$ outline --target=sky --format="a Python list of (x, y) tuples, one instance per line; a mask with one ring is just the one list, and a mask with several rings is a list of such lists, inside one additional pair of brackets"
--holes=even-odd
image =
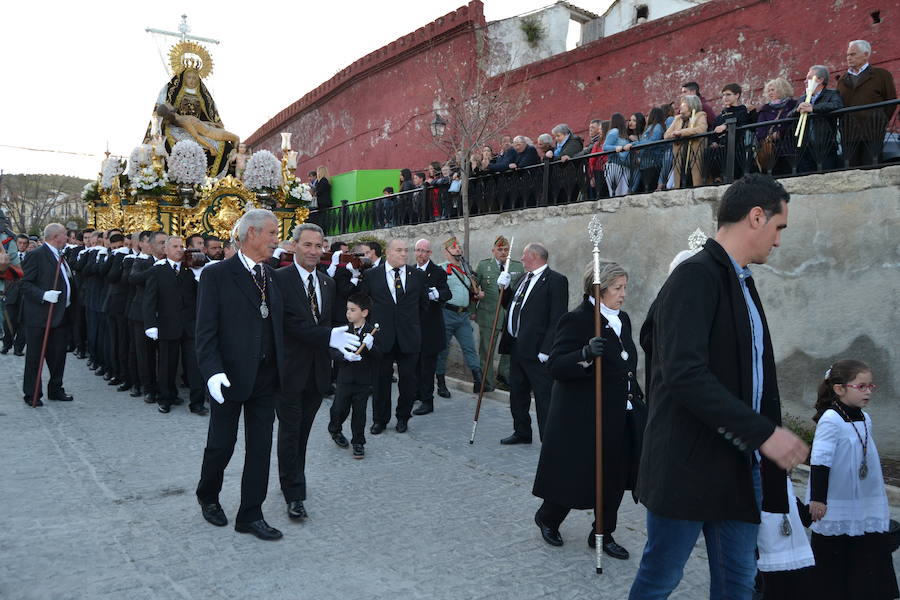
[[(205, 44), (214, 59), (214, 71), (206, 81), (226, 128), (245, 139), (271, 117), (357, 59), (466, 4), (468, 0), (382, 0), (333, 0), (325, 2), (279, 2), (268, 0), (235, 3), (223, 2), (155, 0), (151, 2), (53, 1), (4, 2), (0, 51), (4, 93), (0, 94), (0, 170), (6, 173), (53, 173), (95, 178), (105, 150), (125, 157), (142, 141), (157, 95), (168, 80), (163, 61), (175, 40), (145, 33), (146, 27), (176, 31), (185, 13), (192, 35), (220, 40), (220, 45)], [(491, 22), (553, 4), (553, 0), (484, 0), (486, 19)], [(610, 0), (582, 0), (574, 4), (602, 14)]]

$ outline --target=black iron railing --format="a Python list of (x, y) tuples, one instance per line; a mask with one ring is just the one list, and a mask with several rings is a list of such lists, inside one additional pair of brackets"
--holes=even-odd
[[(552, 205), (561, 205), (624, 195), (732, 182), (746, 173), (761, 172), (783, 177), (856, 168), (871, 168), (900, 161), (900, 122), (896, 108), (900, 99), (842, 109), (826, 114), (810, 113), (801, 144), (795, 134), (799, 116), (738, 126), (735, 120), (728, 120), (723, 133), (710, 132), (688, 137), (633, 144), (626, 152), (604, 151), (562, 160), (545, 160), (539, 165), (470, 177), (468, 193), (469, 211), (472, 216)], [(462, 217), (462, 195), (447, 183), (352, 203), (343, 200), (339, 206), (312, 213), (311, 220), (321, 225), (328, 236), (405, 225), (412, 225)]]

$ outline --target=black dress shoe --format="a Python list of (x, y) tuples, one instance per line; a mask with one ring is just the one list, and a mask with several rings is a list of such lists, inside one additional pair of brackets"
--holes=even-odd
[(0, 348), (0, 354), (5, 355), (9, 352), (10, 348), (11, 347), (2, 347), (4, 348)]
[(247, 523), (235, 522), (235, 531), (242, 533), (251, 533), (261, 540), (270, 541), (281, 539), (283, 536), (282, 532), (270, 526), (262, 519), (256, 521)]
[(72, 395), (68, 394), (63, 391), (60, 391), (53, 395), (48, 395), (48, 400), (61, 401), (73, 401), (74, 397)]
[(524, 444), (532, 444), (532, 438), (523, 436), (517, 433), (513, 433), (513, 434), (505, 438), (501, 439), (500, 443), (503, 445)]
[(408, 419), (400, 418), (402, 419), (398, 419), (395, 426), (395, 430), (399, 433), (403, 433), (407, 431), (408, 427)]
[(189, 409), (191, 413), (196, 414), (200, 416), (205, 416), (209, 414), (209, 409), (202, 405), (197, 406), (191, 406)]
[(436, 375), (437, 389), (437, 393), (440, 397), (445, 398), (450, 398), (451, 394), (449, 390), (446, 385), (445, 375)]
[(118, 386), (123, 383), (123, 381), (117, 377), (113, 376), (108, 379), (108, 385), (113, 386)]
[(349, 447), (349, 443), (345, 436), (340, 432), (331, 433), (331, 436), (336, 445), (341, 448), (345, 448)]
[[(32, 398), (28, 397), (23, 397), (24, 401), (28, 406), (32, 406)], [(40, 398), (39, 398), (33, 406), (36, 407), (40, 407), (44, 405)]]
[(156, 395), (148, 393), (144, 398), (144, 402), (150, 404), (155, 404), (157, 401)]
[(364, 458), (365, 454), (364, 445), (362, 444), (353, 444), (352, 455), (354, 459), (360, 459)]
[(373, 423), (370, 429), (370, 433), (374, 435), (381, 434), (385, 429), (387, 425), (380, 423)]
[(104, 367), (100, 366), (94, 371), (95, 376), (100, 376), (102, 377), (106, 375), (106, 371), (105, 371)]
[[(627, 560), (630, 556), (629, 552), (615, 541), (611, 534), (605, 534), (603, 538), (603, 552), (610, 557), (622, 560)], [(589, 537), (589, 545), (592, 549), (596, 547), (596, 543), (593, 532)]]
[(24, 351), (20, 350), (14, 350), (14, 355), (17, 356), (21, 357), (25, 356), (25, 355)]
[(78, 350), (76, 350), (75, 355), (76, 358), (80, 359), (84, 359), (86, 358), (86, 354), (82, 351)]
[(166, 404), (159, 404), (158, 407), (158, 412), (165, 414), (169, 413), (170, 411), (170, 405)]
[(287, 510), (289, 518), (293, 520), (304, 520), (308, 518), (308, 514), (304, 506), (303, 501), (296, 500), (289, 503), (288, 504)]
[(213, 525), (221, 527), (227, 525), (228, 521), (226, 516), (222, 508), (218, 502), (207, 504), (201, 504), (202, 515), (206, 521)]
[(537, 514), (536, 514), (534, 518), (536, 524), (539, 528), (544, 541), (550, 545), (558, 547), (563, 545), (563, 540), (558, 530), (553, 529), (543, 523)]
[(421, 402), (417, 408), (412, 411), (412, 414), (417, 416), (424, 415), (431, 413), (434, 411), (433, 403)]
[(129, 394), (129, 396), (136, 398), (142, 397), (143, 395), (143, 391), (139, 385), (138, 386), (134, 386), (131, 390)]
[(88, 368), (93, 371), (94, 370), (95, 370), (99, 367), (89, 359), (87, 365)]
[(180, 397), (176, 395), (175, 399), (172, 403), (173, 405), (178, 406), (182, 405), (185, 401)]

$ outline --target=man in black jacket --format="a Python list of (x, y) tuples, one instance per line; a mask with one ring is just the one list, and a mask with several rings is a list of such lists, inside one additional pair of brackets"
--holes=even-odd
[(715, 240), (708, 240), (704, 249), (678, 266), (670, 276), (651, 307), (641, 333), (641, 343), (648, 359), (649, 411), (637, 484), (640, 501), (647, 507), (648, 540), (630, 596), (631, 600), (667, 597), (679, 583), (685, 563), (701, 531), (706, 539), (712, 590), (719, 590), (717, 597), (751, 598), (756, 570), (755, 552), (760, 510), (787, 514), (786, 472), (807, 457), (809, 447), (782, 426), (772, 343), (748, 263), (764, 264), (787, 224), (789, 194), (770, 175), (750, 174), (731, 185), (721, 200), (718, 215), (719, 227)]
[(165, 257), (165, 241), (168, 236), (163, 232), (142, 232), (139, 237), (139, 247), (141, 251), (133, 261), (128, 278), (129, 285), (133, 287), (131, 303), (127, 308), (128, 317), (132, 335), (136, 367), (140, 382), (140, 389), (133, 390), (132, 397), (140, 397), (140, 392), (144, 392), (144, 401), (149, 404), (158, 402), (157, 367), (157, 342), (147, 337), (145, 333), (143, 301), (146, 280), (150, 276), (149, 272), (155, 261)]
[(437, 357), (446, 347), (448, 342), (446, 336), (442, 308), (451, 295), (447, 282), (447, 273), (431, 261), (432, 249), (429, 240), (421, 239), (415, 243), (415, 252), (416, 268), (425, 275), (428, 300), (421, 315), (422, 341), (417, 369), (418, 383), (416, 400), (420, 403), (413, 412), (414, 415), (423, 415), (433, 412), (434, 402), (433, 398)]
[(830, 73), (825, 66), (815, 65), (810, 68), (806, 77), (806, 82), (813, 82), (815, 86), (811, 99), (807, 103), (805, 94), (798, 99), (798, 105), (790, 116), (797, 116), (801, 114), (809, 114), (808, 120), (799, 153), (798, 173), (833, 169), (838, 167), (837, 154), (836, 119), (825, 116), (844, 107), (841, 97), (836, 90), (827, 88)]
[(550, 403), (552, 378), (546, 365), (551, 350), (558, 320), (567, 312), (568, 294), (568, 281), (565, 276), (550, 269), (548, 265), (549, 253), (542, 244), (532, 243), (525, 246), (522, 256), (525, 273), (512, 283), (508, 272), (502, 272), (496, 282), (505, 288), (499, 300), (509, 311), (499, 346), (500, 354), (510, 354), (510, 406), (515, 432), (501, 440), (501, 444), (532, 443), (531, 419), (529, 413), (532, 391), (534, 395), (539, 431), (541, 439)]
[(280, 484), (287, 506), (288, 516), (295, 520), (304, 520), (308, 516), (303, 503), (306, 499), (305, 456), (308, 440), (315, 417), (325, 393), (331, 385), (331, 359), (329, 347), (343, 350), (350, 345), (354, 351), (360, 345), (355, 336), (347, 333), (347, 326), (332, 328), (332, 315), (336, 291), (335, 281), (317, 269), (323, 250), (324, 233), (317, 224), (301, 224), (294, 229), (293, 240), (295, 245), (294, 264), (282, 268), (275, 272), (275, 279), (284, 297), (285, 360), (288, 369), (283, 378), (285, 385), (277, 400), (278, 430), (278, 463)]
[(373, 424), (369, 431), (374, 435), (382, 433), (390, 419), (391, 395), (391, 382), (393, 363), (397, 362), (399, 395), (396, 410), (396, 430), (401, 433), (406, 432), (418, 384), (416, 368), (422, 340), (420, 315), (428, 300), (425, 276), (419, 270), (407, 267), (408, 248), (405, 242), (395, 238), (390, 241), (386, 249), (385, 258), (378, 266), (367, 270), (359, 286), (360, 291), (371, 298), (373, 307), (369, 319), (380, 326), (378, 337), (382, 356), (378, 361), (375, 387), (373, 391)]
[(125, 311), (128, 288), (127, 281), (123, 281), (123, 276), (125, 263), (124, 259), (129, 253), (129, 249), (124, 246), (125, 237), (117, 233), (110, 236), (109, 240), (111, 253), (109, 261), (109, 268), (105, 275), (108, 291), (104, 313), (108, 321), (110, 367), (113, 377), (109, 381), (109, 385), (118, 385), (118, 391), (127, 391), (132, 386), (127, 368), (128, 354), (127, 316)]
[(40, 386), (38, 382), (38, 369), (44, 334), (51, 306), (53, 310), (49, 325), (45, 357), (49, 375), (47, 395), (50, 400), (70, 401), (74, 398), (65, 392), (63, 381), (72, 305), (76, 296), (76, 287), (67, 263), (61, 255), (66, 242), (66, 228), (60, 224), (52, 223), (45, 227), (43, 234), (44, 244), (26, 254), (24, 263), (21, 290), (27, 339), (23, 385), (24, 401), (31, 405), (36, 386), (38, 390), (38, 397), (34, 405), (42, 407)]
[(184, 248), (181, 237), (171, 236), (165, 242), (166, 258), (158, 261), (150, 268), (145, 284), (143, 296), (143, 318), (146, 336), (159, 342), (159, 386), (158, 409), (160, 413), (168, 413), (177, 396), (176, 379), (180, 355), (190, 390), (190, 411), (201, 416), (207, 415), (209, 411), (205, 408), (203, 383), (200, 377), (195, 346), (195, 332), (197, 284), (190, 269), (183, 267)]
[(232, 456), (237, 437), (240, 415), (244, 413), (245, 435), (245, 457), (241, 488), (241, 504), (237, 514), (235, 531), (251, 533), (263, 540), (278, 540), (283, 534), (265, 522), (261, 508), (267, 493), (276, 397), (283, 386), (285, 374), (283, 304), (282, 292), (265, 262), (270, 258), (278, 243), (278, 222), (274, 214), (265, 209), (253, 209), (244, 214), (234, 228), (242, 249), (230, 258), (206, 267), (199, 282), (196, 336), (196, 348), (200, 371), (212, 399), (208, 435), (199, 482), (196, 493), (204, 519), (215, 526), (226, 526), (228, 521), (219, 501), (225, 470)]

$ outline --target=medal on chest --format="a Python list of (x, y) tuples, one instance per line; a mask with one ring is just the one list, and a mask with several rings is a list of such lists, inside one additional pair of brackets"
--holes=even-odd
[(267, 319), (269, 315), (269, 310), (264, 300), (260, 305), (260, 308), (259, 306), (261, 316), (263, 319)]

